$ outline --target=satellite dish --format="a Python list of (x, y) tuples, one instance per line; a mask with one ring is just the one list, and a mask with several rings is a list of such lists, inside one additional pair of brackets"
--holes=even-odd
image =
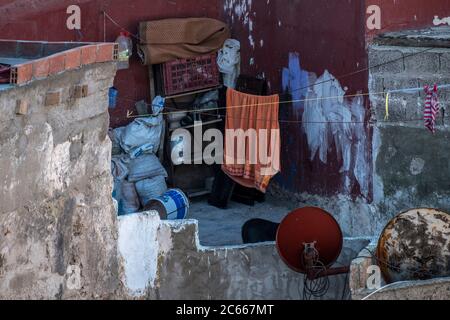
[(377, 259), (384, 278), (387, 283), (415, 280), (425, 280), (433, 278), (450, 276), (450, 215), (444, 212), (434, 209), (421, 208), (419, 209), (413, 209), (400, 214), (390, 221), (383, 231), (378, 243), (377, 252)]
[[(294, 271), (305, 274), (312, 280), (322, 277), (350, 272), (348, 267), (330, 269), (338, 258), (342, 250), (343, 244), (343, 236), (339, 225), (332, 215), (320, 208), (314, 207), (305, 207), (291, 212), (281, 223), (277, 232), (276, 243), (279, 254), (283, 261)], [(317, 273), (317, 265), (321, 266), (321, 271)]]

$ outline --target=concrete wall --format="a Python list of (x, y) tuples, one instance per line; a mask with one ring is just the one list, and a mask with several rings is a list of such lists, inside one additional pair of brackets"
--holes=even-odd
[(450, 84), (450, 49), (429, 48), (427, 52), (421, 53), (428, 48), (420, 47), (405, 47), (372, 45), (369, 49), (370, 66), (397, 59), (395, 63), (373, 69), (370, 74), (369, 88), (374, 122), (374, 199), (380, 211), (393, 215), (405, 210), (416, 207), (430, 207), (450, 211), (450, 191), (448, 187), (448, 181), (450, 177), (450, 155), (448, 151), (448, 143), (450, 136), (449, 120), (447, 115), (450, 96), (448, 89), (440, 91), (439, 96), (444, 113), (439, 114), (437, 131), (434, 135), (425, 128), (423, 117), (425, 98), (423, 90), (411, 93), (391, 93), (389, 121), (385, 122), (385, 95), (378, 93), (396, 89), (406, 88), (423, 87), (427, 84)]
[[(109, 298), (114, 296), (119, 286), (118, 273), (116, 216), (112, 200), (112, 179), (110, 173), (110, 161), (111, 143), (107, 135), (109, 122), (107, 95), (108, 89), (112, 84), (116, 69), (114, 63), (103, 63), (84, 67), (73, 71), (67, 71), (47, 79), (34, 81), (30, 84), (0, 91), (0, 298), (13, 299)], [(88, 97), (74, 98), (74, 85), (88, 85)], [(28, 101), (28, 110), (25, 115), (16, 115), (17, 100)], [(59, 102), (49, 107), (48, 93), (59, 93)]]
[[(172, 222), (160, 220), (157, 213), (149, 212), (119, 217), (119, 251), (124, 268), (122, 281), (125, 286), (125, 291), (128, 297), (138, 299), (146, 298), (153, 299), (264, 299), (300, 299), (303, 286), (303, 276), (288, 269), (281, 260), (273, 243), (268, 243), (250, 246), (226, 247), (204, 247), (199, 244), (198, 233), (198, 223), (194, 221)], [(343, 252), (338, 262), (347, 265), (370, 241), (364, 238), (345, 239)], [(330, 277), (331, 282), (329, 293), (322, 299), (342, 299), (344, 287), (349, 287), (345, 284), (346, 276)]]

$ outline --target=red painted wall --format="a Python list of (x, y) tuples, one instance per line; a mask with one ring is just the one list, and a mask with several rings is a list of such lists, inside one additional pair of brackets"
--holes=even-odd
[[(39, 0), (0, 0), (0, 38), (9, 39), (62, 41), (104, 41), (103, 15), (101, 11), (105, 11), (119, 24), (134, 34), (138, 34), (138, 25), (140, 21), (178, 17), (205, 17), (218, 18), (219, 12), (218, 1), (206, 0), (186, 0), (178, 1), (156, 0), (141, 0), (125, 1), (111, 0), (107, 1), (91, 0), (49, 0), (45, 1)], [(145, 99), (149, 103), (149, 84), (147, 67), (141, 65), (135, 52), (131, 62), (130, 69), (118, 71), (114, 85), (118, 88), (120, 97), (117, 108), (111, 111), (111, 125), (115, 127), (127, 124), (130, 120), (126, 118), (127, 110), (133, 109), (134, 101)], [(72, 4), (76, 4), (80, 6), (82, 14), (82, 28), (79, 32), (71, 31), (66, 28), (66, 22), (68, 15), (65, 10)], [(106, 41), (114, 41), (121, 30), (110, 22), (106, 22)]]
[(378, 5), (381, 10), (381, 30), (367, 30), (368, 36), (370, 38), (379, 33), (390, 31), (396, 31), (406, 29), (413, 29), (433, 26), (434, 15), (436, 15), (441, 18), (450, 16), (450, 0), (370, 0), (366, 0), (366, 5)]
[[(284, 0), (282, 1), (253, 1), (252, 8), (248, 8), (248, 19), (252, 21), (251, 26), (247, 21), (246, 14), (239, 16), (242, 6), (227, 7), (225, 2), (225, 17), (232, 26), (232, 35), (241, 41), (242, 63), (242, 73), (254, 75), (263, 75), (268, 80), (272, 94), (282, 92), (282, 70), (289, 65), (289, 53), (298, 53), (300, 57), (301, 69), (321, 75), (326, 68), (334, 77), (367, 67), (367, 54), (365, 46), (365, 33), (364, 2), (359, 0), (340, 1), (320, 0)], [(339, 170), (342, 164), (337, 159), (336, 154), (332, 154), (326, 166), (317, 159), (311, 162), (306, 136), (300, 124), (282, 124), (282, 172), (276, 180), (284, 187), (295, 192), (307, 192), (324, 195), (330, 195), (341, 192), (342, 186)], [(359, 91), (367, 92), (368, 78), (367, 72), (363, 72), (358, 75), (342, 79), (342, 87), (347, 86), (349, 95)], [(301, 115), (292, 104), (280, 105), (280, 117), (285, 120), (302, 120)], [(358, 195), (360, 190), (356, 187), (351, 194)], [(250, 35), (255, 43), (255, 49), (250, 44)], [(366, 170), (371, 170), (370, 162)], [(250, 60), (255, 61), (252, 66)], [(367, 141), (368, 147), (371, 141)]]

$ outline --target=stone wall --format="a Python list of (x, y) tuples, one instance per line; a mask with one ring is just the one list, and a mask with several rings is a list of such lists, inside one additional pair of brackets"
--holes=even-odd
[[(450, 89), (441, 90), (439, 95), (443, 111), (437, 122), (437, 131), (434, 135), (425, 128), (423, 117), (425, 98), (424, 91), (392, 93), (389, 100), (389, 119), (385, 120), (386, 101), (383, 92), (397, 89), (423, 87), (427, 85), (450, 83), (450, 48), (443, 48), (385, 45), (380, 44), (369, 47), (369, 57), (371, 69), (369, 87), (374, 126), (374, 145), (373, 149), (374, 167), (374, 198), (379, 211), (391, 216), (412, 208), (421, 207), (439, 208), (450, 213), (450, 190), (447, 185), (450, 178), (450, 153), (448, 147), (450, 136), (450, 121), (448, 117), (450, 97)], [(375, 66), (394, 60), (395, 62), (379, 67)]]
[[(109, 125), (108, 106), (108, 88), (112, 86), (116, 66), (112, 63), (101, 63), (62, 73), (43, 80), (37, 80), (23, 86), (0, 90), (0, 298), (36, 299), (101, 298), (113, 297), (119, 287), (118, 265), (116, 242), (117, 236), (116, 217), (112, 199), (112, 179), (110, 173), (110, 161), (111, 143), (107, 135)], [(16, 115), (16, 106), (19, 100), (28, 106)], [(76, 86), (87, 88), (87, 94), (80, 94)]]
[[(119, 217), (119, 251), (123, 265), (122, 282), (125, 286), (127, 297), (137, 299), (213, 299), (302, 299), (303, 276), (290, 270), (281, 260), (273, 243), (267, 243), (247, 246), (225, 247), (204, 247), (199, 244), (197, 221), (191, 220), (178, 222), (160, 221), (158, 213), (148, 212)], [(344, 239), (344, 249), (337, 263), (347, 265), (370, 241), (364, 238)], [(346, 275), (330, 277), (330, 290), (322, 299), (342, 299), (344, 289), (349, 292), (346, 282)], [(348, 298), (347, 293), (343, 298)]]

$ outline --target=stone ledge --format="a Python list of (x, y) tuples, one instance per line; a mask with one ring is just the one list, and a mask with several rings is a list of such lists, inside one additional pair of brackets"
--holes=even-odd
[(440, 278), (426, 281), (417, 281), (399, 282), (386, 286), (375, 292), (365, 297), (364, 300), (437, 300), (450, 300), (450, 278)]
[(380, 45), (400, 46), (417, 47), (433, 47), (450, 48), (450, 27), (445, 26), (443, 27), (436, 27), (418, 30), (408, 30), (396, 32), (391, 32), (383, 34), (378, 36), (374, 39), (374, 43)]
[(22, 41), (0, 40), (0, 56), (7, 58), (22, 58), (30, 60), (20, 64), (11, 66), (11, 75), (10, 84), (22, 85), (36, 79), (40, 79), (66, 71), (78, 68), (89, 64), (113, 61), (117, 61), (117, 44), (113, 43), (84, 43), (62, 42), (34, 42)]

